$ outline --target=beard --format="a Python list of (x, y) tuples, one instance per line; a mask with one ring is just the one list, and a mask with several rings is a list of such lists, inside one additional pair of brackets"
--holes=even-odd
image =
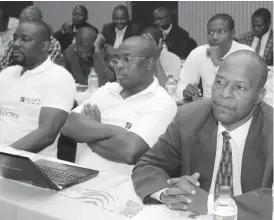
[(13, 64), (18, 65), (24, 66), (26, 63), (25, 55), (22, 53), (15, 52), (17, 53), (13, 53), (12, 56), (13, 60)]

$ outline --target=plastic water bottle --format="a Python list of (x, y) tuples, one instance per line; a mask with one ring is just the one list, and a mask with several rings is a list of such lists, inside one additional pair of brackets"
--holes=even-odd
[(96, 74), (95, 69), (96, 68), (92, 67), (90, 68), (90, 72), (88, 76), (88, 89), (90, 93), (92, 93), (98, 89), (99, 87), (99, 81), (97, 73)]
[(176, 96), (176, 93), (177, 83), (173, 76), (174, 75), (168, 75), (168, 79), (165, 85), (165, 88), (169, 95), (173, 98), (177, 97)]
[(219, 193), (220, 191), (220, 195), (218, 198), (215, 202), (213, 212), (214, 220), (237, 220), (237, 206), (235, 202), (231, 197), (231, 187), (227, 186), (220, 186)]

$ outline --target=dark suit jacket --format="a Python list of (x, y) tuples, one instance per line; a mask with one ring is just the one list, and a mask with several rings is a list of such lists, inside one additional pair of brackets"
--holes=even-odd
[[(273, 64), (273, 30), (271, 30), (270, 33), (269, 37), (267, 41), (263, 57), (267, 64), (272, 66)], [(241, 35), (238, 40), (239, 43), (245, 44), (249, 46), (251, 46), (254, 38), (256, 36), (252, 33), (254, 32), (248, 32)]]
[(182, 59), (186, 59), (189, 54), (193, 49), (197, 47), (197, 43), (190, 37), (189, 38), (189, 33), (180, 27), (173, 24), (171, 30), (164, 41), (166, 44), (170, 52), (174, 53)]
[[(102, 31), (103, 36), (106, 38), (106, 44), (112, 45), (113, 47), (116, 39), (116, 34), (115, 27), (114, 23), (111, 23), (104, 25)], [(126, 30), (124, 36), (123, 41), (128, 38), (134, 36), (138, 35), (140, 30), (140, 26), (136, 25), (138, 24), (134, 24), (130, 22), (129, 22)]]
[[(60, 42), (61, 47), (63, 51), (69, 47), (69, 45), (71, 45), (75, 36), (75, 32), (74, 32), (70, 34), (71, 33), (67, 33), (63, 34), (60, 30), (54, 33), (54, 37)], [(81, 27), (90, 27), (94, 28), (94, 29), (97, 33), (97, 34), (99, 33), (97, 28), (88, 23), (86, 23)], [(72, 27), (73, 29), (73, 26)]]
[[(75, 44), (71, 44), (64, 52), (64, 65), (67, 70), (71, 73), (76, 81), (77, 82), (83, 85), (87, 85), (87, 81), (88, 73), (86, 75), (83, 71), (79, 57), (76, 51), (75, 50)], [(93, 56), (93, 63), (91, 63), (91, 66), (94, 67), (99, 79), (99, 86), (101, 86), (108, 82), (111, 82), (116, 81), (116, 77), (114, 72), (109, 66), (106, 61), (105, 62), (106, 56), (102, 53), (95, 53)]]
[[(177, 177), (185, 175), (191, 175), (196, 172), (200, 173), (199, 183), (202, 189), (209, 192), (211, 184), (215, 159), (218, 124), (212, 113), (210, 101), (203, 100), (182, 106), (172, 122), (167, 129), (166, 133), (161, 136), (158, 141), (140, 160), (134, 168), (132, 176), (134, 186), (137, 193), (145, 203), (150, 201), (149, 196), (155, 192), (168, 187), (167, 180), (172, 177)], [(235, 197), (236, 203), (242, 200), (245, 193), (261, 188), (271, 188), (273, 181), (273, 108), (262, 102), (256, 110), (253, 117), (246, 141), (243, 154), (241, 174), (241, 184), (243, 195)], [(261, 207), (262, 212), (268, 215), (272, 210), (272, 197), (268, 195), (267, 199), (270, 203), (265, 207)], [(245, 207), (238, 207), (239, 213), (238, 218), (244, 209), (248, 209)], [(248, 201), (245, 202), (248, 208)]]

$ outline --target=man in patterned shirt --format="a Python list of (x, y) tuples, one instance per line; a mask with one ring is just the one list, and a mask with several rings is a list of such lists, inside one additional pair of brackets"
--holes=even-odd
[[(19, 20), (20, 22), (28, 20), (42, 20), (42, 14), (39, 8), (38, 8), (34, 6), (29, 6), (22, 10), (19, 16)], [(61, 47), (59, 41), (58, 41), (52, 36), (51, 35), (50, 42), (48, 52), (50, 57), (52, 61), (58, 64), (62, 59), (63, 57)], [(12, 65), (13, 63), (12, 55), (13, 47), (12, 48), (13, 41), (11, 41), (8, 46), (7, 50), (4, 52), (3, 56), (0, 57), (0, 72), (7, 67)], [(51, 30), (50, 26), (49, 29)]]

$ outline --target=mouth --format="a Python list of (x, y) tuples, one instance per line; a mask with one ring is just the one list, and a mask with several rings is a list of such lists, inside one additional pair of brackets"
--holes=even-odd
[(233, 106), (225, 104), (219, 101), (215, 101), (213, 102), (215, 106), (223, 109), (234, 111), (236, 111), (236, 110)]
[(22, 56), (23, 54), (21, 51), (17, 50), (13, 50), (12, 55), (15, 56)]

